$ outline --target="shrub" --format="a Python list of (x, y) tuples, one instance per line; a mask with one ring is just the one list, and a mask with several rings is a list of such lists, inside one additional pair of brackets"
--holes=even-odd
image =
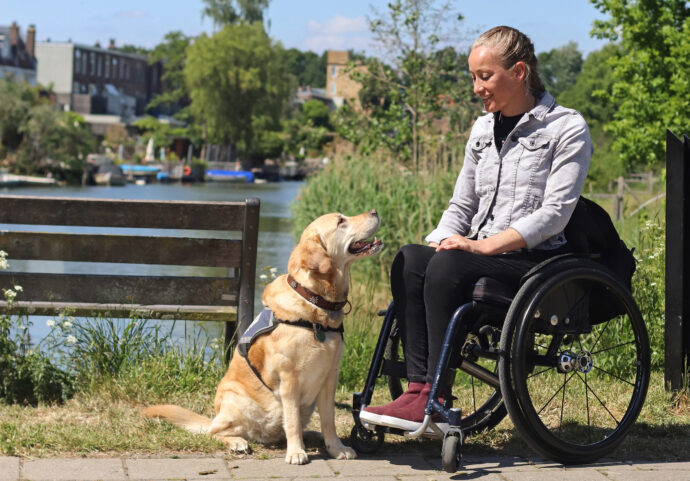
[[(41, 350), (41, 346), (33, 346), (31, 340), (29, 331), (32, 324), (28, 317), (6, 314), (0, 315), (0, 400), (7, 403), (34, 404), (41, 402), (58, 402), (67, 400), (73, 392), (72, 383), (72, 378), (67, 372), (60, 368)], [(22, 291), (22, 287), (17, 285), (10, 289), (2, 289), (4, 298), (8, 305), (7, 312), (11, 312), (11, 308), (17, 297)], [(7, 255), (4, 251), (0, 251), (0, 269), (5, 269), (8, 265), (6, 259)]]

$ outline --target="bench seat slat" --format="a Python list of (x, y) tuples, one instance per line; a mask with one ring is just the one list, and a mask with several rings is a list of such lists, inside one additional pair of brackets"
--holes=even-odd
[[(147, 319), (210, 321), (231, 322), (236, 320), (237, 310), (235, 306), (208, 306), (168, 305), (116, 304), (65, 303), (51, 302), (24, 302), (20, 301), (13, 304), (10, 312), (16, 314), (55, 316), (61, 313), (66, 313), (75, 317), (95, 317), (126, 318), (137, 317)], [(0, 310), (7, 310), (7, 302), (0, 301)]]
[(87, 199), (19, 196), (3, 195), (0, 199), (0, 224), (21, 224), (112, 227), (132, 228), (167, 229), (222, 230), (241, 231), (244, 225), (246, 205), (242, 202), (213, 202)]
[(220, 267), (240, 267), (242, 252), (242, 241), (223, 239), (139, 236), (92, 234), (78, 234), (0, 231), (0, 249), (9, 253), (10, 259), (27, 260), (53, 260), (71, 262), (97, 262)]
[(24, 296), (33, 300), (72, 303), (193, 305), (237, 305), (237, 280), (233, 278), (155, 276), (120, 276), (72, 274), (23, 273), (0, 271), (0, 288), (10, 288), (15, 284), (22, 286), (23, 290), (17, 297), (18, 302)]

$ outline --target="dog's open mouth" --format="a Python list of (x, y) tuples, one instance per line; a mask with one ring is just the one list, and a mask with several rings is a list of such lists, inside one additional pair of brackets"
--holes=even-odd
[(372, 254), (377, 252), (384, 246), (381, 240), (375, 237), (373, 241), (368, 241), (364, 240), (356, 241), (350, 244), (347, 251), (351, 254), (356, 255)]

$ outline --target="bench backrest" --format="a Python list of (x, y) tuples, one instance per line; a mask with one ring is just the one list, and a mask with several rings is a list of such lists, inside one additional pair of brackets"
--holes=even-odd
[[(53, 315), (68, 308), (76, 315), (106, 313), (111, 317), (173, 318), (177, 319), (238, 321), (239, 326), (248, 326), (253, 318), (254, 291), (260, 200), (252, 197), (243, 202), (217, 202), (122, 200), (0, 195), (0, 231), (0, 250), (7, 251), (10, 270), (0, 271), (0, 287), (22, 286), (23, 290), (13, 307), (35, 314)], [(11, 265), (16, 260), (68, 262), (79, 268), (67, 273), (57, 271), (46, 262), (33, 263), (21, 272)], [(0, 298), (0, 309), (6, 308), (5, 300)], [(230, 330), (226, 328), (226, 342)]]

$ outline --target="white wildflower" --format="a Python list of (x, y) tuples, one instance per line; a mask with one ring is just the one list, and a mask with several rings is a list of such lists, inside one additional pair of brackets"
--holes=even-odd
[(262, 274), (259, 276), (261, 280), (265, 280), (267, 279), (267, 275), (266, 274)]
[(270, 273), (274, 275), (277, 273), (277, 268), (273, 267), (275, 268), (270, 268)]
[(74, 335), (69, 335), (66, 340), (67, 340), (68, 343), (75, 344), (77, 341), (76, 337), (72, 336)]
[(15, 285), (14, 288), (15, 291), (18, 292), (22, 292), (23, 290), (22, 286), (18, 285)]
[(4, 290), (4, 294), (7, 300), (11, 301), (12, 300), (16, 297), (16, 292), (10, 289), (6, 289), (8, 290)]
[(50, 319), (46, 321), (46, 325), (49, 327), (51, 327), (55, 326), (55, 321), (52, 319)]
[(64, 329), (65, 328), (69, 328), (73, 326), (72, 322), (68, 321), (65, 321), (63, 324)]

